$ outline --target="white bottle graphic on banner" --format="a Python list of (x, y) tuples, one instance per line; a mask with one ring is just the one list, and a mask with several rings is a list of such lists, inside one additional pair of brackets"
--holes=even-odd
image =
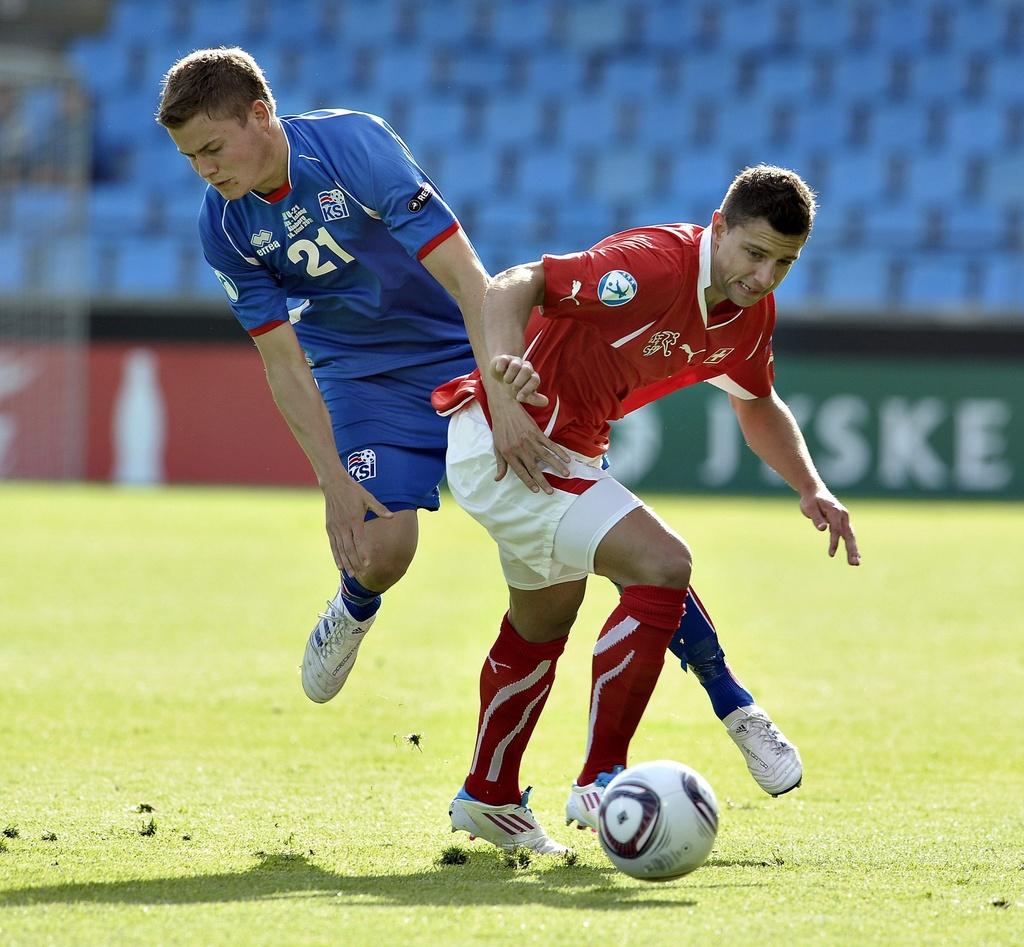
[(126, 355), (121, 384), (116, 397), (113, 410), (113, 478), (116, 482), (139, 485), (160, 483), (165, 480), (164, 455), (166, 432), (166, 415), (163, 395), (158, 378), (156, 357), (152, 351), (145, 349), (133, 349)]

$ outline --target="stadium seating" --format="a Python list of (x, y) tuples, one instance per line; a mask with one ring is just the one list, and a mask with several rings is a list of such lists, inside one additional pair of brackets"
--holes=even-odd
[[(1020, 0), (901, 0), (889, 3), (872, 0), (741, 0), (724, 5), (707, 0), (520, 0), (514, 4), (464, 0), (378, 2), (199, 0), (162, 4), (139, 0), (114, 0), (105, 31), (75, 41), (66, 52), (94, 106), (94, 186), (88, 209), (90, 231), (103, 245), (104, 274), (90, 283), (102, 293), (128, 296), (219, 292), (196, 255), (194, 225), (203, 187), (152, 121), (162, 74), (177, 56), (198, 45), (240, 42), (264, 64), (283, 114), (330, 105), (384, 114), (408, 143), (464, 222), (488, 268), (592, 243), (609, 228), (688, 216), (706, 221), (732, 175), (748, 162), (774, 161), (798, 168), (821, 195), (815, 239), (779, 296), (791, 307), (867, 314), (897, 308), (907, 319), (941, 305), (993, 316), (1020, 306), (1019, 275), (1024, 207), (1024, 6)], [(61, 195), (33, 193), (16, 199), (59, 214)], [(4, 288), (30, 278), (32, 267), (20, 263), (4, 273)], [(5, 246), (23, 238), (16, 227), (4, 231)]]

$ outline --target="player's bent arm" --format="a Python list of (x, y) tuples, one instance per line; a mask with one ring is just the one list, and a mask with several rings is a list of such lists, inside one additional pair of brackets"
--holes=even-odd
[(542, 263), (534, 262), (507, 269), (492, 279), (484, 299), (482, 319), (487, 353), (487, 361), (493, 375), (509, 383), (506, 359), (513, 361), (521, 358), (525, 345), (525, 332), (532, 308), (542, 304), (545, 290), (545, 280)]
[[(453, 296), (461, 310), (472, 350), (489, 398), (499, 397), (499, 385), (489, 368), (491, 360), (488, 355), (482, 318), (483, 303), (490, 279), (463, 230), (459, 230), (423, 258), (422, 263), (435, 279)], [(543, 406), (547, 399), (534, 394), (539, 384), (539, 378), (531, 367), (523, 368), (521, 363), (514, 389), (519, 401)]]
[(338, 456), (329, 415), (291, 325), (286, 323), (254, 338), (264, 363), (268, 382), (276, 404), (300, 446), (309, 460), (321, 487), (349, 479)]
[(814, 465), (800, 428), (788, 407), (773, 389), (767, 397), (745, 400), (730, 394), (730, 401), (748, 446), (767, 464), (771, 467), (799, 494), (801, 510), (819, 530), (829, 529), (829, 555), (834, 556), (840, 541), (844, 543), (849, 565), (859, 565), (861, 560), (855, 536), (847, 510), (828, 489)]
[(349, 477), (339, 459), (328, 412), (290, 324), (285, 323), (255, 338), (265, 366), (268, 380), (275, 402), (297, 441), (309, 460), (325, 498), (326, 529), (337, 568), (358, 577), (370, 562), (364, 543), (364, 522), (366, 511), (371, 510), (379, 516), (389, 519), (393, 514), (367, 491)]
[(730, 400), (746, 442), (758, 457), (772, 468), (801, 496), (826, 489), (812, 459), (801, 431), (789, 408), (774, 390), (765, 398), (743, 399), (730, 394)]
[(421, 262), (427, 270), (455, 300), (462, 312), (473, 353), (482, 370), (486, 362), (482, 361), (484, 350), (481, 311), (489, 277), (470, 242), (460, 228), (424, 257)]

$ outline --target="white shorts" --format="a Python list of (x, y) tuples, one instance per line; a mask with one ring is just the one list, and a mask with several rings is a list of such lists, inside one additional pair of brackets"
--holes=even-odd
[(449, 489), (459, 505), (485, 527), (497, 544), (504, 574), (509, 587), (530, 590), (581, 579), (594, 572), (594, 558), (598, 545), (611, 528), (634, 509), (643, 505), (642, 501), (601, 468), (601, 458), (587, 458), (574, 453), (568, 478), (558, 478), (564, 487), (555, 486), (554, 494), (532, 493), (511, 470), (497, 483), (492, 433), (479, 404), (475, 401), (452, 416), (449, 426), (446, 470)]

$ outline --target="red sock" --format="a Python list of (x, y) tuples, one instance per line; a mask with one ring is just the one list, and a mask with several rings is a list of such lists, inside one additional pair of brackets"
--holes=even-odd
[(494, 806), (520, 802), (519, 769), (522, 757), (547, 698), (554, 679), (556, 662), (564, 649), (567, 637), (541, 644), (526, 642), (513, 627), (505, 614), (501, 624), (501, 630), (482, 667), (480, 681), (481, 706), (475, 753), (465, 785), (466, 791), (478, 800)]
[(652, 694), (664, 663), (665, 651), (681, 620), (687, 590), (635, 585), (624, 588), (618, 605), (607, 621), (595, 645), (592, 666), (592, 686), (586, 758), (577, 783), (583, 785), (593, 782), (600, 772), (611, 772), (615, 765), (626, 765), (628, 748)]

